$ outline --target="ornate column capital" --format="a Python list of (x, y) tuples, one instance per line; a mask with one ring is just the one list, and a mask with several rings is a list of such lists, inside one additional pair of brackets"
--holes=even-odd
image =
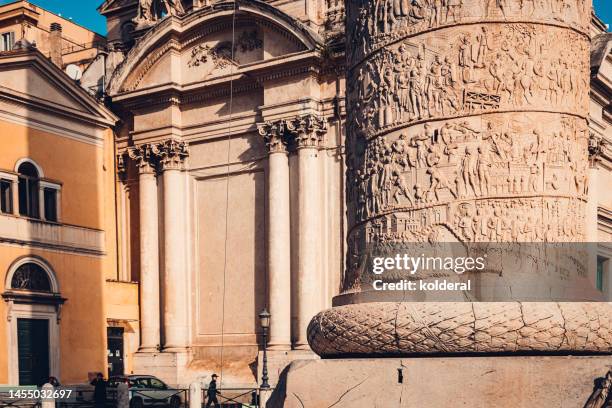
[(288, 153), (288, 141), (286, 135), (286, 122), (282, 120), (272, 122), (269, 121), (257, 124), (259, 134), (264, 138), (269, 154), (276, 153)]
[(160, 164), (160, 170), (162, 171), (175, 169), (176, 170), (180, 170), (184, 168), (185, 159), (189, 156), (189, 147), (187, 142), (174, 140), (175, 139), (170, 139), (163, 142), (155, 144), (153, 147), (153, 152), (158, 159)]
[(287, 130), (294, 136), (295, 145), (297, 149), (306, 148), (319, 148), (323, 145), (324, 136), (327, 131), (327, 124), (325, 119), (311, 114), (300, 116), (286, 122)]
[(140, 173), (153, 173), (157, 166), (157, 159), (154, 153), (154, 145), (147, 143), (145, 144), (129, 147), (127, 151), (129, 158), (135, 161)]

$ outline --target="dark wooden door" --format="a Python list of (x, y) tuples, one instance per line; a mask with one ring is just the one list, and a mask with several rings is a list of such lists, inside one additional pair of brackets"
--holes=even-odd
[(123, 352), (124, 344), (123, 339), (124, 329), (120, 327), (107, 327), (108, 361), (108, 377), (124, 375), (124, 367)]
[(19, 385), (41, 385), (47, 382), (49, 375), (49, 327), (48, 320), (44, 319), (27, 319), (17, 318), (18, 344), (18, 358), (19, 380)]

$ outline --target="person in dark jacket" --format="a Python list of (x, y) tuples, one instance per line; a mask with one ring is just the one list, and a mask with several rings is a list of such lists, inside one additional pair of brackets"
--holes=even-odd
[(105, 408), (107, 395), (106, 390), (107, 392), (107, 383), (104, 379), (102, 373), (98, 373), (95, 379), (91, 383), (94, 387), (94, 408)]
[(212, 374), (212, 379), (208, 386), (207, 392), (207, 396), (208, 400), (206, 404), (206, 408), (209, 408), (214, 403), (215, 408), (220, 406), (220, 405), (217, 399), (217, 394), (221, 394), (220, 393), (217, 389), (217, 385), (216, 380), (218, 377), (216, 374)]
[(48, 383), (52, 385), (55, 388), (60, 387), (61, 385), (58, 379), (54, 376), (50, 376), (48, 380)]

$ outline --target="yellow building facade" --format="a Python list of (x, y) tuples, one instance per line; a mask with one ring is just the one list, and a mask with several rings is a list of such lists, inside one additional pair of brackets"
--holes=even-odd
[(106, 372), (108, 361), (121, 361), (123, 349), (115, 360), (109, 360), (108, 334), (122, 332), (130, 317), (130, 298), (137, 299), (131, 284), (117, 281), (117, 257), (113, 126), (117, 120), (113, 114), (92, 98), (36, 48), (21, 41), (10, 51), (0, 52), (0, 134), (2, 149), (0, 160), (1, 205), (0, 224), (0, 291), (3, 300), (0, 307), (0, 384), (41, 384), (52, 374), (65, 383), (83, 382), (93, 372)]

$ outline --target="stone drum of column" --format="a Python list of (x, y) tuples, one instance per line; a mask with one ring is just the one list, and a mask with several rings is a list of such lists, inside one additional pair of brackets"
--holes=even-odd
[[(374, 291), (372, 281), (377, 278), (368, 268), (368, 251), (374, 248), (418, 247), (449, 243), (465, 247), (476, 243), (579, 243), (585, 240), (585, 208), (587, 192), (590, 27), (591, 0), (412, 0), (347, 0), (347, 180), (348, 250), (341, 294), (334, 299), (334, 308), (320, 313), (310, 323), (308, 337), (313, 350), (323, 356), (428, 353), (543, 351), (611, 351), (611, 307), (599, 299), (582, 264), (558, 260), (550, 285), (533, 280), (523, 285), (525, 277), (543, 273), (537, 257), (516, 256), (517, 265), (504, 264), (498, 273), (456, 277), (458, 282), (471, 277), (480, 292), (460, 291), (440, 299), (415, 291)], [(389, 281), (413, 280), (409, 273), (395, 270)]]

